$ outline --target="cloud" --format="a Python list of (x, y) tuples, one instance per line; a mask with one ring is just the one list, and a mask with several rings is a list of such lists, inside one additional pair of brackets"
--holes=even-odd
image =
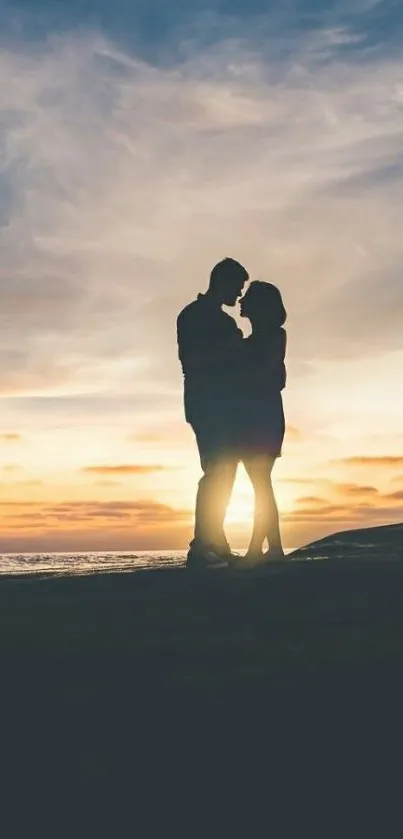
[(99, 480), (101, 481), (96, 481), (94, 482), (94, 486), (109, 488), (112, 487), (120, 487), (124, 485), (120, 482), (116, 481), (104, 480)]
[[(254, 275), (278, 279), (296, 320), (289, 354), (308, 359), (319, 345), (322, 357), (374, 351), (374, 318), (385, 325), (375, 349), (400, 346), (400, 235), (393, 222), (402, 197), (402, 180), (397, 169), (392, 180), (375, 174), (399, 159), (403, 118), (399, 104), (402, 62), (393, 56), (362, 63), (349, 58), (342, 46), (354, 40), (346, 30), (326, 28), (319, 32), (283, 33), (284, 51), (276, 50), (271, 64), (253, 26), (247, 39), (226, 39), (224, 29), (216, 44), (193, 43), (193, 52), (175, 66), (157, 67), (123, 52), (97, 33), (52, 37), (38, 50), (32, 45), (4, 48), (0, 56), (2, 87), (0, 109), (6, 142), (1, 174), (8, 197), (3, 211), (2, 319), (25, 330), (23, 345), (17, 329), (9, 328), (0, 359), (4, 394), (60, 387), (70, 391), (87, 385), (142, 390), (150, 375), (155, 384), (178, 376), (174, 339), (174, 321), (178, 308), (204, 284), (211, 264), (229, 249), (247, 263)], [(371, 285), (371, 293), (362, 298), (363, 283)], [(366, 199), (369, 184), (373, 201)], [(307, 281), (313, 294), (305, 295)]]
[(118, 501), (98, 502), (82, 501), (54, 504), (49, 504), (41, 502), (0, 502), (0, 506), (3, 510), (3, 522), (5, 531), (12, 527), (14, 521), (30, 520), (45, 523), (50, 527), (57, 526), (58, 521), (73, 526), (81, 522), (87, 522), (89, 527), (100, 519), (109, 520), (122, 520), (122, 525), (126, 528), (140, 528), (152, 526), (157, 528), (174, 526), (183, 523), (188, 523), (191, 515), (188, 510), (177, 509), (155, 501), (146, 499), (134, 501)]
[(301, 440), (303, 435), (301, 431), (296, 427), (291, 425), (287, 425), (286, 428), (286, 439), (288, 439), (288, 441), (297, 442)]
[(331, 506), (329, 502), (325, 499), (323, 499), (317, 496), (303, 496), (297, 499), (297, 503), (305, 506), (306, 507), (312, 507), (316, 508), (318, 505), (322, 508), (325, 504)]
[(338, 520), (336, 521), (353, 519), (355, 514), (344, 505), (332, 504), (324, 498), (299, 498), (295, 509), (282, 515), (285, 522), (303, 522), (308, 521), (320, 522)]
[(35, 506), (36, 502), (32, 501), (24, 501), (22, 505), (20, 501), (1, 501), (0, 499), (0, 508), (5, 508), (5, 509), (9, 508), (20, 507), (20, 509), (23, 505), (24, 508), (29, 507)]
[(395, 492), (386, 494), (382, 497), (389, 500), (390, 501), (403, 501), (403, 491), (397, 491)]
[(280, 479), (281, 483), (293, 485), (312, 485), (317, 483), (315, 479), (313, 478), (286, 477)]
[(375, 467), (386, 468), (399, 466), (403, 466), (403, 456), (387, 455), (381, 455), (377, 456), (354, 456), (335, 460), (331, 462), (345, 466), (352, 466)]
[(373, 498), (379, 495), (379, 490), (375, 487), (356, 484), (346, 483), (342, 483), (338, 484), (334, 484), (334, 489), (341, 494), (354, 497), (369, 497)]
[(21, 442), (22, 438), (22, 435), (18, 433), (2, 433), (4, 434), (0, 434), (0, 442), (6, 443), (10, 443)]
[(148, 423), (148, 427), (129, 435), (127, 439), (129, 443), (141, 443), (145, 445), (154, 446), (158, 445), (164, 448), (179, 447), (186, 445), (193, 436), (193, 433), (188, 425), (184, 422), (178, 424), (178, 416), (175, 422), (166, 421), (158, 425)]
[(283, 514), (284, 521), (290, 523), (317, 522), (320, 527), (326, 522), (342, 522), (350, 526), (360, 526), (363, 520), (376, 523), (380, 520), (386, 523), (400, 520), (402, 516), (401, 509), (401, 501), (403, 497), (403, 493), (399, 491), (392, 493), (381, 494), (375, 487), (369, 487), (352, 484), (336, 484), (329, 481), (328, 486), (335, 493), (348, 498), (347, 502), (335, 503), (327, 498), (319, 496), (303, 496), (296, 499), (294, 510)]
[[(283, 514), (283, 524), (285, 529), (291, 527), (294, 534), (294, 540), (296, 534), (329, 534), (340, 529), (353, 529), (365, 526), (399, 523), (402, 519), (401, 511), (395, 507), (387, 508), (380, 508), (362, 507), (358, 509), (350, 510), (344, 507), (336, 505), (332, 507), (317, 508), (316, 512), (299, 510)], [(301, 538), (311, 538), (305, 535)]]
[(109, 474), (132, 475), (143, 475), (158, 472), (165, 471), (166, 467), (161, 465), (151, 464), (147, 465), (143, 464), (126, 464), (122, 465), (104, 465), (83, 467), (82, 471), (87, 473), (96, 474)]
[(185, 546), (190, 539), (192, 514), (189, 510), (164, 504), (148, 498), (135, 500), (109, 501), (36, 502), (0, 501), (2, 524), (0, 551), (26, 551), (139, 550), (176, 548), (181, 545)]

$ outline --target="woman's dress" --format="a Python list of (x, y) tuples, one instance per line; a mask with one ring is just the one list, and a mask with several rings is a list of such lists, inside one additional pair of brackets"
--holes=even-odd
[(286, 373), (284, 361), (286, 346), (286, 331), (282, 328), (274, 328), (261, 335), (252, 334), (244, 343), (243, 387), (241, 396), (240, 421), (240, 441), (241, 455), (243, 459), (263, 455), (275, 458), (280, 457), (285, 431), (285, 422), (282, 397), (282, 392), (286, 382)]

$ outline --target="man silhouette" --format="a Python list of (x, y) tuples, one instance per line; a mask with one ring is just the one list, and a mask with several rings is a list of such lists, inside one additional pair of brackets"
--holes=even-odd
[(194, 538), (190, 545), (187, 562), (191, 567), (221, 568), (227, 566), (232, 554), (224, 533), (223, 524), (236, 473), (238, 458), (235, 439), (235, 420), (236, 414), (235, 397), (237, 382), (237, 369), (236, 358), (243, 336), (232, 317), (222, 311), (222, 305), (234, 306), (249, 278), (247, 271), (241, 264), (230, 258), (226, 258), (215, 266), (211, 272), (209, 287), (205, 294), (199, 294), (196, 300), (184, 308), (178, 317), (177, 324), (178, 350), (184, 376), (185, 417), (195, 433), (203, 475), (199, 483), (196, 501)]

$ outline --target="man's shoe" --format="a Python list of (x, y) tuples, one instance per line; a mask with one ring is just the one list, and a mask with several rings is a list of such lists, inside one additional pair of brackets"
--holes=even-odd
[(208, 548), (201, 549), (199, 548), (190, 548), (187, 557), (186, 567), (192, 570), (216, 570), (228, 568), (229, 563), (226, 555), (220, 555), (213, 550)]

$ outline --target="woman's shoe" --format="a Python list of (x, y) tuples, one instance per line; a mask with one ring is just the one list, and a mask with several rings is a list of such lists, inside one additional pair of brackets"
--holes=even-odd
[(277, 546), (277, 545), (270, 548), (264, 555), (265, 561), (268, 562), (274, 562), (283, 561), (285, 558), (285, 554), (282, 546)]
[(237, 570), (244, 571), (248, 571), (259, 567), (265, 564), (264, 556), (263, 552), (256, 554), (248, 553), (243, 557), (239, 558), (237, 561), (232, 563), (231, 567)]
[(238, 560), (238, 562), (234, 563), (231, 567), (241, 571), (251, 571), (266, 567), (276, 562), (280, 562), (285, 559), (285, 555), (283, 549), (277, 546), (264, 553), (263, 552), (256, 554), (246, 554), (243, 559)]

